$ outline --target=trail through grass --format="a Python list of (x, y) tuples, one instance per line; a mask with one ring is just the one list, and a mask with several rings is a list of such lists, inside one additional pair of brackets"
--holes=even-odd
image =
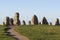
[(6, 27), (0, 26), (0, 40), (16, 40), (11, 37), (6, 35), (7, 33), (4, 32), (4, 28)]

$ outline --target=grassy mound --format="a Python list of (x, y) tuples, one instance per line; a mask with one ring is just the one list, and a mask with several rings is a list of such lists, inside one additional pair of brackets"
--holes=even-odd
[(16, 40), (11, 37), (6, 35), (5, 31), (4, 33), (4, 28), (6, 27), (0, 26), (0, 40)]
[(43, 25), (25, 25), (27, 26), (23, 25), (25, 26), (19, 26), (15, 28), (15, 32), (16, 31), (21, 34), (28, 37), (30, 40), (60, 40), (60, 26), (55, 26)]

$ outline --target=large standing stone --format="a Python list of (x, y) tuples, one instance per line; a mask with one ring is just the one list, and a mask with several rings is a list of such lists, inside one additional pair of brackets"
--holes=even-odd
[(10, 25), (13, 25), (13, 18), (10, 18)]
[(26, 25), (26, 23), (23, 19), (22, 24), (22, 25)]
[(14, 25), (20, 25), (19, 14), (17, 11), (14, 17)]
[(55, 25), (59, 25), (59, 19), (57, 17), (55, 20)]
[(46, 18), (44, 17), (43, 17), (41, 25), (42, 24), (48, 24), (48, 22)]
[(36, 15), (35, 14), (32, 18), (32, 24), (38, 24), (38, 19)]
[(6, 26), (7, 26), (11, 25), (9, 23), (9, 17), (5, 17), (7, 18), (3, 18), (5, 19), (4, 22)]

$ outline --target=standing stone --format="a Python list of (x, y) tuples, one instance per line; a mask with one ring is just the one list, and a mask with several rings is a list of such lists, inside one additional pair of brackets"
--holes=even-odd
[(38, 23), (41, 24), (41, 22)]
[(31, 25), (31, 21), (29, 21), (29, 25)]
[(32, 23), (33, 25), (36, 24), (34, 25), (38, 24), (38, 19), (36, 15), (35, 14), (32, 18)]
[(9, 17), (6, 17), (4, 21), (5, 25), (7, 26), (11, 25), (9, 23)]
[(46, 18), (44, 17), (43, 17), (41, 25), (42, 24), (48, 24), (48, 22)]
[(59, 19), (57, 17), (55, 20), (55, 25), (59, 25)]
[(26, 22), (24, 20), (22, 21), (23, 25), (26, 25)]
[(10, 25), (13, 25), (13, 18), (11, 18), (10, 21)]
[(3, 26), (5, 26), (5, 22), (3, 22)]
[(19, 14), (17, 11), (14, 17), (14, 25), (20, 25)]
[(52, 22), (50, 22), (49, 25), (52, 25)]

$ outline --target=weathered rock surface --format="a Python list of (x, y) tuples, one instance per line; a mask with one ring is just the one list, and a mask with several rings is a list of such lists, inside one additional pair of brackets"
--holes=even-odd
[(55, 20), (55, 25), (59, 25), (59, 19), (57, 17)]
[(9, 20), (10, 24), (10, 25), (14, 25), (13, 22), (14, 21), (13, 18), (10, 18), (10, 22)]
[(38, 24), (38, 19), (36, 15), (35, 14), (32, 18), (32, 24), (36, 24), (34, 25)]
[(5, 25), (8, 26), (10, 25), (9, 21), (9, 17), (6, 17), (5, 20)]
[(14, 17), (14, 25), (20, 25), (19, 15), (19, 11), (18, 13), (17, 11)]
[(48, 24), (48, 22), (46, 18), (44, 17), (43, 17), (41, 25), (42, 24)]

